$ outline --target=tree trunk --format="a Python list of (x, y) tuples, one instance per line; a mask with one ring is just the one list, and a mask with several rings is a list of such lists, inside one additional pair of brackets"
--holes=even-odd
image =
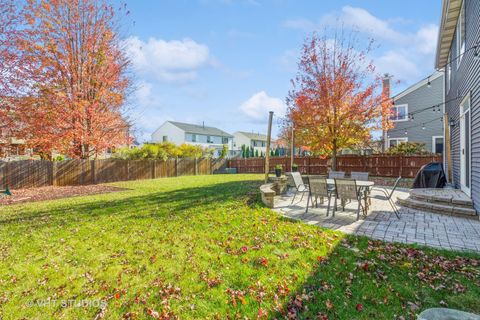
[(334, 139), (332, 145), (332, 171), (336, 171), (337, 167), (337, 146), (336, 139)]

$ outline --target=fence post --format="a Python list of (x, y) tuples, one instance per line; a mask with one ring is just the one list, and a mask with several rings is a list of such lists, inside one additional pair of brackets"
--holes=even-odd
[(93, 184), (96, 184), (96, 161), (94, 160), (90, 160), (91, 162), (91, 179)]
[(198, 164), (196, 156), (194, 159), (194, 175), (198, 175)]
[(156, 160), (152, 160), (150, 161), (152, 165), (152, 179), (155, 179), (156, 177)]
[(176, 157), (175, 160), (175, 176), (178, 177), (178, 157)]
[(400, 166), (399, 172), (400, 170), (399, 175), (399, 176), (403, 177), (403, 156), (399, 156), (400, 163), (399, 168)]
[(57, 163), (59, 162), (53, 162), (52, 171), (52, 185), (55, 186), (57, 185)]

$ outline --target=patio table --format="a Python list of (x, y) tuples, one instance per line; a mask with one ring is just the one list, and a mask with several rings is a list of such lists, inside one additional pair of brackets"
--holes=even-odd
[[(370, 188), (374, 186), (374, 182), (370, 181), (356, 180), (356, 185), (359, 190), (359, 191), (363, 193), (364, 201), (364, 207), (365, 209), (364, 216), (365, 218), (368, 212), (368, 202), (367, 195)], [(325, 179), (327, 180), (327, 184), (334, 187), (335, 185), (335, 180), (333, 179)]]

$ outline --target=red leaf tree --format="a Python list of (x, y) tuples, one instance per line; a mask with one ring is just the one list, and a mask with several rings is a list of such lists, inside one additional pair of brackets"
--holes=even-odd
[(10, 114), (11, 114), (11, 104), (9, 103), (9, 99), (14, 93), (16, 81), (16, 74), (18, 62), (14, 42), (15, 37), (18, 35), (19, 17), (17, 7), (14, 0), (0, 0), (0, 137), (9, 135), (8, 129), (12, 126)]
[(122, 115), (126, 92), (131, 83), (127, 75), (129, 63), (121, 47), (121, 40), (117, 32), (118, 26), (114, 8), (105, 1), (97, 0), (29, 0), (24, 10), (25, 26), (15, 40), (17, 52), (21, 57), (22, 64), (18, 71), (25, 81), (21, 84), (23, 94), (15, 96), (14, 103), (17, 136), (25, 139), (31, 147), (35, 147), (41, 154), (50, 155), (54, 150), (74, 158), (87, 158), (94, 157), (108, 148), (127, 143), (129, 127)]
[(389, 119), (381, 116), (389, 110), (389, 101), (383, 92), (378, 92), (381, 85), (380, 78), (374, 75), (375, 68), (367, 56), (371, 50), (372, 42), (369, 42), (364, 50), (358, 49), (358, 42), (354, 34), (346, 36), (343, 31), (330, 38), (326, 36), (320, 37), (315, 34), (304, 43), (298, 65), (298, 72), (296, 78), (292, 80), (293, 89), (289, 93), (287, 100), (288, 107), (287, 118), (283, 132), (289, 132), (288, 127), (294, 125), (296, 141), (300, 144), (308, 146), (316, 154), (332, 157), (332, 169), (336, 170), (336, 157), (339, 149), (352, 147), (365, 143), (371, 138), (371, 131), (384, 127), (388, 127), (388, 123), (382, 123), (382, 119)]

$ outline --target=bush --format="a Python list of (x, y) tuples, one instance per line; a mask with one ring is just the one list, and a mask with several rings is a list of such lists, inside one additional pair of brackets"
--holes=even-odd
[(224, 144), (221, 151), (220, 158), (222, 159), (227, 157), (228, 151), (228, 146), (225, 144)]
[(145, 144), (140, 148), (135, 148), (131, 149), (127, 147), (118, 148), (113, 155), (113, 158), (129, 160), (149, 159), (154, 160), (160, 160), (165, 161), (169, 158), (183, 157), (190, 158), (211, 157), (214, 150), (203, 149), (201, 146), (185, 144), (178, 146), (170, 142), (164, 142), (162, 143), (151, 143)]
[(389, 148), (386, 152), (387, 154), (398, 155), (417, 155), (432, 154), (425, 149), (425, 145), (423, 143), (407, 142), (403, 142), (395, 146)]

